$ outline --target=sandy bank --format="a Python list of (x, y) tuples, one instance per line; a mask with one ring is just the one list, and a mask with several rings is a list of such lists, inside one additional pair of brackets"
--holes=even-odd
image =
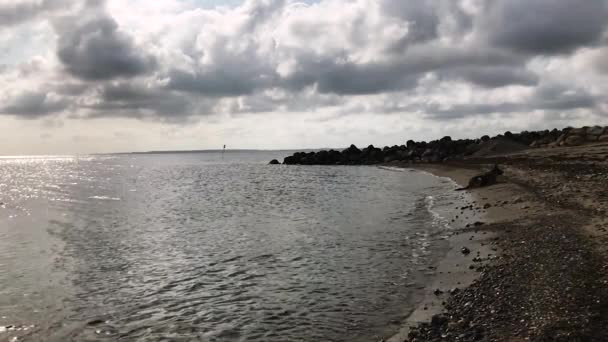
[[(449, 164), (416, 166), (438, 175), (451, 177), (462, 184), (480, 168), (499, 161), (506, 172), (504, 180), (499, 184), (469, 192), (481, 206), (489, 205), (486, 211), (481, 210), (486, 224), (471, 230), (461, 228), (465, 222), (455, 222), (454, 228), (461, 232), (452, 238), (453, 248), (439, 267), (443, 270), (453, 270), (454, 265), (449, 263), (458, 250), (461, 236), (473, 236), (473, 241), (478, 241), (480, 248), (488, 244), (500, 254), (490, 256), (480, 249), (482, 262), (473, 262), (478, 277), (458, 291), (440, 298), (442, 305), (437, 308), (423, 302), (421, 309), (415, 311), (400, 334), (388, 341), (608, 341), (608, 335), (608, 221), (605, 214), (608, 210), (608, 151), (584, 147), (556, 154), (555, 150), (538, 150), (517, 154), (456, 162)], [(447, 282), (439, 276), (435, 285), (439, 287)], [(490, 241), (481, 238), (490, 235)], [(455, 278), (466, 279), (462, 274)]]
[[(405, 340), (412, 328), (423, 322), (431, 322), (432, 317), (441, 313), (444, 309), (444, 304), (449, 294), (470, 286), (480, 275), (481, 265), (497, 257), (499, 252), (495, 240), (498, 233), (482, 229), (485, 225), (519, 218), (527, 214), (528, 209), (521, 209), (532, 207), (531, 199), (520, 186), (504, 181), (492, 187), (463, 191), (460, 197), (461, 201), (455, 204), (453, 210), (453, 216), (448, 218), (451, 222), (451, 234), (449, 240), (450, 248), (436, 267), (436, 275), (431, 285), (426, 288), (424, 298), (417, 307), (410, 315), (399, 332), (385, 341), (392, 342), (400, 342)], [(460, 186), (466, 185), (471, 177), (479, 173), (479, 167), (466, 168), (440, 165), (415, 165), (415, 169), (431, 173), (439, 177), (446, 177), (452, 179)], [(463, 253), (463, 248), (470, 250), (468, 254)], [(474, 225), (480, 222), (484, 225)]]

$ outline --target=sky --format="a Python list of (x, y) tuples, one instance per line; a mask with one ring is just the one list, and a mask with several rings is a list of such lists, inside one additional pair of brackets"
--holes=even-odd
[(109, 153), (132, 151), (229, 148), (284, 149), (403, 144), (408, 140), (430, 140), (448, 135), (457, 138), (558, 127), (608, 124), (608, 0), (181, 0), (0, 0), (0, 155)]

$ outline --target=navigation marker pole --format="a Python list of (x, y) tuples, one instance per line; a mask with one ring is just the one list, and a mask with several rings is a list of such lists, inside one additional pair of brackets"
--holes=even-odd
[(222, 162), (224, 159), (224, 155), (226, 147), (226, 145), (223, 145), (222, 156)]

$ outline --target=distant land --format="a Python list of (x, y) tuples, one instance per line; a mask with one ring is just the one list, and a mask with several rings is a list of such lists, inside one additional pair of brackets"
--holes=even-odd
[(284, 151), (288, 152), (295, 151), (314, 152), (328, 149), (330, 148), (320, 148), (316, 149), (228, 149), (224, 150), (220, 149), (193, 150), (175, 150), (153, 151), (138, 151), (130, 152), (108, 153), (106, 154), (183, 154), (206, 153), (220, 153), (224, 151), (226, 153), (266, 152), (279, 152)]

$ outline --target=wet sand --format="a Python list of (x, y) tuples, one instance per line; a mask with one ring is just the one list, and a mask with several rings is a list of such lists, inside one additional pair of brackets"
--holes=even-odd
[[(608, 223), (605, 217), (608, 173), (605, 155), (599, 163), (597, 154), (588, 159), (588, 149), (578, 151), (568, 148), (568, 157), (547, 158), (546, 154), (556, 151), (540, 151), (446, 164), (423, 164), (414, 167), (444, 177), (450, 178), (465, 186), (469, 178), (495, 162), (500, 162), (506, 173), (499, 183), (488, 187), (466, 191), (471, 196), (469, 202), (463, 202), (452, 223), (455, 232), (450, 238), (450, 250), (437, 267), (435, 280), (426, 290), (425, 298), (404, 324), (399, 333), (386, 339), (391, 342), (418, 341), (608, 341), (608, 285), (606, 254)], [(469, 254), (462, 254), (463, 246), (470, 250)], [(485, 224), (475, 226), (477, 219)]]
[[(450, 218), (452, 230), (452, 234), (449, 239), (450, 248), (436, 267), (436, 275), (431, 285), (426, 288), (424, 298), (414, 311), (410, 315), (398, 333), (388, 338), (386, 342), (397, 342), (404, 341), (413, 327), (425, 322), (430, 322), (433, 316), (440, 314), (444, 309), (444, 304), (449, 295), (469, 286), (480, 277), (480, 266), (497, 257), (499, 252), (495, 241), (497, 236), (496, 232), (483, 229), (486, 224), (501, 222), (520, 217), (526, 212), (519, 209), (523, 206), (530, 207), (531, 199), (522, 197), (523, 189), (513, 183), (503, 182), (494, 186), (463, 192), (461, 196), (462, 202), (455, 204), (453, 210), (454, 216)], [(460, 186), (466, 185), (471, 177), (479, 173), (478, 168), (460, 168), (442, 165), (417, 165), (413, 168), (431, 173), (437, 176), (451, 178)], [(463, 254), (463, 248), (467, 248), (471, 253)], [(508, 199), (513, 199), (507, 204), (503, 203)]]

